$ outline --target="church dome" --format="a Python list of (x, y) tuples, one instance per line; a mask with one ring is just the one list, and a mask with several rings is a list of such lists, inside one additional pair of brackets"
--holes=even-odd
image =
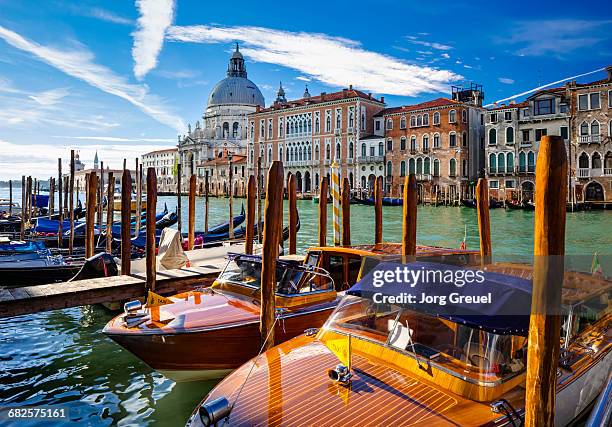
[(232, 104), (260, 106), (265, 106), (264, 98), (257, 85), (248, 79), (243, 57), (239, 50), (238, 44), (228, 64), (227, 77), (216, 84), (209, 96), (208, 101), (208, 106), (214, 106)]

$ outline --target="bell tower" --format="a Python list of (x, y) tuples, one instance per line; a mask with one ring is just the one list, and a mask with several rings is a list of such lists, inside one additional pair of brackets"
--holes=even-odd
[(236, 43), (236, 48), (231, 57), (228, 65), (227, 76), (230, 77), (242, 77), (247, 78), (247, 73), (245, 65), (243, 56), (240, 52), (238, 43)]

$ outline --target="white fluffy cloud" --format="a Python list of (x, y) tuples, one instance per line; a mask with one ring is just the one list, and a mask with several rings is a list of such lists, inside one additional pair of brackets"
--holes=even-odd
[(450, 83), (463, 77), (448, 70), (441, 70), (425, 66), (410, 64), (394, 57), (366, 50), (359, 43), (355, 41), (323, 34), (283, 31), (258, 27), (225, 27), (199, 25), (195, 26), (172, 26), (167, 31), (167, 38), (172, 41), (179, 42), (212, 43), (242, 42), (244, 46), (241, 50), (245, 56), (255, 61), (280, 65), (296, 70), (305, 76), (332, 86), (344, 87), (351, 83), (357, 88), (379, 93), (408, 96), (413, 96), (424, 93), (447, 91)]
[(166, 31), (168, 27), (172, 24), (174, 13), (174, 0), (137, 0), (136, 5), (139, 11), (140, 15), (137, 22), (137, 28), (133, 34), (134, 42), (132, 50), (132, 54), (134, 62), (134, 74), (138, 79), (142, 79), (148, 72), (156, 67), (158, 56), (162, 48)]
[(181, 118), (172, 113), (164, 107), (164, 100), (148, 93), (148, 87), (144, 85), (132, 84), (106, 67), (95, 63), (93, 54), (86, 50), (60, 50), (56, 48), (42, 45), (27, 39), (16, 33), (0, 25), (0, 37), (13, 47), (29, 53), (44, 62), (69, 75), (103, 91), (121, 98), (127, 101), (157, 121), (174, 129), (178, 132), (184, 132), (185, 126)]
[(513, 79), (504, 77), (500, 77), (499, 76), (498, 81), (504, 84), (513, 84), (515, 81)]

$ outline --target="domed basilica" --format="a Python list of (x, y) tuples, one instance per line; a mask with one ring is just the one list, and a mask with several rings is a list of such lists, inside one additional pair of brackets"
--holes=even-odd
[(208, 104), (204, 113), (202, 124), (198, 120), (193, 128), (190, 123), (187, 135), (180, 136), (178, 141), (179, 157), (182, 167), (183, 182), (187, 182), (188, 177), (197, 173), (197, 168), (207, 162), (224, 160), (227, 165), (227, 154), (232, 153), (237, 161), (246, 153), (247, 137), (247, 115), (255, 111), (258, 106), (264, 107), (265, 103), (263, 95), (255, 83), (248, 79), (244, 59), (237, 44), (235, 50), (230, 58), (227, 70), (227, 77), (218, 82), (212, 90), (208, 98)]

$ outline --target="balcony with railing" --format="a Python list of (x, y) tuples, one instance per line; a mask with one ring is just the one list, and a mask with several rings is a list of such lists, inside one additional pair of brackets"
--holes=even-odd
[(416, 176), (417, 181), (431, 181), (432, 179), (432, 174), (428, 174), (418, 173)]
[(532, 146), (533, 142), (534, 141), (521, 141), (519, 146), (522, 147), (527, 147)]
[(578, 168), (577, 174), (578, 178), (590, 178), (591, 176), (591, 169), (589, 168)]
[(603, 171), (603, 175), (606, 176), (612, 176), (612, 168), (604, 168)]
[(598, 144), (602, 141), (600, 135), (581, 135), (579, 138), (579, 142), (582, 144), (589, 144), (593, 143)]
[(380, 163), (384, 162), (384, 156), (359, 156), (358, 161), (360, 163)]

